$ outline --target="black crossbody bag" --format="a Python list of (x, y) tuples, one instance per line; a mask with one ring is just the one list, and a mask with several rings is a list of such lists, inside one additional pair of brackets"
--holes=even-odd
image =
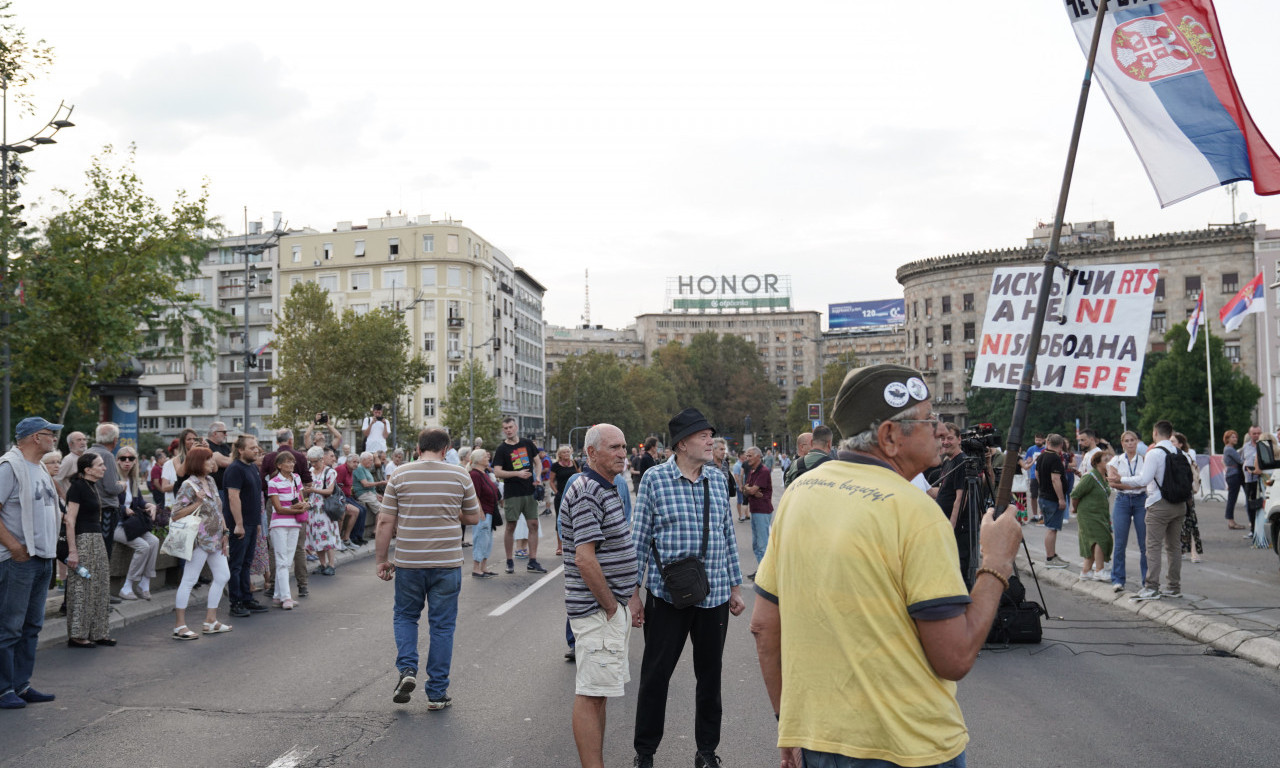
[(710, 497), (708, 480), (703, 477), (704, 493), (703, 528), (700, 555), (686, 557), (663, 565), (655, 543), (651, 543), (653, 553), (672, 606), (681, 609), (698, 605), (708, 596), (710, 589), (703, 561), (707, 555), (709, 532)]

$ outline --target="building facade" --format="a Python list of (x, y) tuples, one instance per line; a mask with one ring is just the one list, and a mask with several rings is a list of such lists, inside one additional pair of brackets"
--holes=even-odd
[[(904, 290), (907, 317), (904, 327), (907, 364), (923, 371), (934, 396), (936, 411), (946, 420), (965, 426), (971, 421), (982, 421), (983, 414), (970, 415), (965, 405), (970, 376), (975, 364), (994, 268), (1042, 263), (1050, 232), (1043, 227), (1021, 248), (944, 256), (908, 263), (897, 270), (897, 278)], [(1065, 228), (1060, 253), (1069, 267), (1123, 263), (1158, 263), (1160, 272), (1148, 336), (1148, 352), (1165, 350), (1164, 334), (1174, 324), (1185, 322), (1194, 308), (1201, 288), (1206, 294), (1206, 310), (1215, 324), (1210, 330), (1223, 337), (1216, 316), (1223, 304), (1257, 273), (1255, 252), (1256, 228), (1250, 224), (1197, 231), (1146, 236), (1115, 240), (1112, 222), (1089, 222)], [(1261, 386), (1257, 324), (1247, 320), (1238, 330), (1225, 335), (1226, 354), (1238, 368)]]
[(890, 325), (874, 328), (829, 330), (822, 333), (822, 368), (835, 362), (847, 367), (862, 367), (881, 364), (907, 364), (906, 343), (906, 333), (903, 325)]
[(644, 345), (639, 339), (634, 325), (621, 330), (607, 329), (600, 325), (568, 328), (557, 326), (547, 326), (545, 334), (545, 362), (546, 372), (549, 376), (562, 365), (567, 358), (573, 355), (582, 355), (592, 352), (614, 356), (630, 365), (642, 365), (645, 361)]
[[(541, 374), (541, 312), (543, 288), (493, 245), (458, 220), (388, 216), (369, 219), (364, 226), (342, 221), (330, 232), (307, 230), (285, 236), (280, 243), (280, 290), (284, 296), (299, 282), (313, 282), (328, 291), (335, 311), (351, 310), (360, 313), (387, 307), (403, 313), (411, 335), (429, 366), (427, 380), (415, 391), (402, 394), (396, 408), (397, 427), (441, 426), (440, 408), (452, 383), (468, 359), (477, 358), (496, 379), (501, 411), (521, 420), (521, 434), (541, 439), (544, 386)], [(517, 362), (518, 345), (534, 332), (539, 343)], [(521, 365), (533, 365), (527, 360), (536, 359), (537, 375), (517, 381)], [(519, 334), (519, 323), (528, 326)]]

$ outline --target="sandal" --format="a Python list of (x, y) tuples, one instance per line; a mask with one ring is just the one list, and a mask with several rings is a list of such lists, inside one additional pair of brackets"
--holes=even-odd
[(232, 631), (233, 627), (230, 625), (223, 624), (219, 621), (216, 620), (212, 622), (206, 622), (202, 624), (202, 630), (204, 634), (212, 634), (223, 633)]
[(1244, 530), (1248, 527), (1243, 525), (1238, 524), (1233, 521), (1229, 521), (1228, 526), (1229, 530)]
[(186, 625), (182, 625), (174, 628), (172, 635), (174, 640), (187, 641), (199, 639), (199, 635), (190, 630)]

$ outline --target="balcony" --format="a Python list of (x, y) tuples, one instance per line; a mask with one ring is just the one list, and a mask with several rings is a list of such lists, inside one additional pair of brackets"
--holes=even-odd
[(460, 329), (464, 327), (464, 318), (458, 317), (449, 317), (447, 320), (447, 327), (451, 329)]
[(451, 361), (459, 361), (463, 359), (463, 352), (459, 349), (451, 349), (447, 351), (447, 359)]
[[(223, 300), (238, 299), (243, 299), (245, 296), (244, 285), (225, 285), (218, 288), (218, 298)], [(249, 292), (249, 297), (271, 297), (272, 293), (269, 285), (258, 284), (253, 290)]]

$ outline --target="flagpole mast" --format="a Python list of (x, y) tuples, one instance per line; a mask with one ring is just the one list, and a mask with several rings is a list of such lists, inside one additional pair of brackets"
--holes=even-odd
[[(1006, 455), (1016, 461), (1021, 455), (1024, 427), (1031, 394), (1040, 344), (1047, 312), (1054, 271), (1061, 263), (1058, 250), (1075, 163), (1104, 20), (1108, 7), (1108, 0), (1100, 0), (1087, 59), (1085, 75), (1081, 87), (1049, 245), (1043, 260), (1044, 266), (1034, 319), (1019, 387), (1016, 395), (1006, 448)], [(995, 507), (998, 515), (1010, 502), (1014, 472), (1002, 472), (996, 495)]]
[(1207, 312), (1204, 315), (1203, 325), (1205, 332), (1205, 353), (1209, 422), (1210, 456), (1214, 455), (1217, 439), (1214, 421), (1214, 414), (1212, 396), (1213, 391), (1210, 358), (1211, 335)]

